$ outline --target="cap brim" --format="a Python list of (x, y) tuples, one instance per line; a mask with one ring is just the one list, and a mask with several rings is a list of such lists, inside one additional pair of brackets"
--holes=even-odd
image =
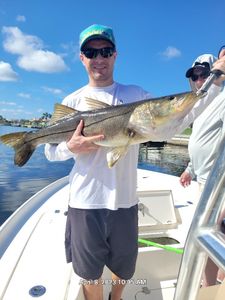
[(82, 45), (80, 47), (81, 52), (84, 48), (84, 47), (88, 41), (89, 42), (91, 40), (95, 40), (100, 39), (98, 40), (103, 40), (107, 41), (111, 43), (114, 48), (115, 46), (111, 40), (101, 35), (94, 35), (87, 38), (87, 39), (83, 41)]
[(193, 72), (193, 66), (191, 69), (190, 67), (187, 71), (185, 76), (188, 78), (190, 78), (192, 76)]

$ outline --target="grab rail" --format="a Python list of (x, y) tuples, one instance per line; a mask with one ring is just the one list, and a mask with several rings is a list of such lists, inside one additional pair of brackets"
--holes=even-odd
[(225, 271), (225, 235), (221, 233), (220, 226), (222, 219), (221, 213), (225, 210), (225, 136), (218, 148), (218, 156), (208, 177), (206, 184), (195, 213), (193, 219), (188, 235), (180, 268), (177, 285), (175, 293), (174, 300), (196, 300), (200, 285), (203, 271), (208, 257), (210, 257), (218, 267)]

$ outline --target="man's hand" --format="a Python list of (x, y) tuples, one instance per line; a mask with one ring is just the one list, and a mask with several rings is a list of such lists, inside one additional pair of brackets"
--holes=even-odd
[(190, 174), (186, 171), (185, 171), (181, 174), (180, 179), (180, 184), (184, 187), (186, 187), (190, 185), (191, 183), (192, 178)]
[(224, 74), (222, 74), (219, 78), (214, 81), (215, 84), (219, 85), (225, 80), (225, 49), (222, 49), (219, 55), (219, 59), (213, 64), (213, 66), (212, 70), (219, 70), (223, 72)]
[(81, 120), (76, 129), (73, 135), (69, 141), (67, 141), (67, 146), (70, 151), (77, 154), (82, 153), (89, 153), (89, 152), (97, 150), (100, 146), (94, 144), (94, 142), (96, 142), (104, 139), (104, 135), (98, 135), (90, 137), (86, 137), (82, 135), (82, 131), (84, 123), (83, 124), (83, 120)]

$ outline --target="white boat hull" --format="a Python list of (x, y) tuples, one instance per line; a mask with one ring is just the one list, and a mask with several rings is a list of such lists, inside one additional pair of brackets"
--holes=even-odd
[[(30, 293), (45, 292), (38, 299), (59, 300), (84, 299), (81, 284), (81, 279), (73, 273), (71, 264), (66, 263), (64, 251), (64, 235), (69, 189), (66, 177), (47, 187), (34, 197), (30, 199), (15, 213), (9, 219), (0, 229), (1, 244), (0, 249), (0, 300), (29, 300), (34, 298)], [(148, 195), (152, 199), (156, 199), (155, 212), (164, 210), (164, 204), (158, 200), (159, 191), (169, 195), (172, 189), (172, 203), (174, 202), (176, 208), (169, 213), (169, 223), (165, 225), (166, 214), (161, 222), (158, 216), (151, 212), (150, 216), (154, 215), (149, 224), (148, 212), (146, 212), (147, 222), (143, 218), (143, 211), (139, 211), (139, 234), (141, 238), (149, 238), (164, 237), (176, 239), (176, 244), (170, 246), (178, 248), (183, 248), (193, 213), (196, 206), (190, 203), (196, 199), (197, 187), (194, 182), (188, 192), (179, 186), (178, 178), (176, 177), (138, 169), (138, 192), (141, 197)], [(174, 289), (181, 259), (181, 254), (154, 247), (139, 248), (136, 270), (134, 277), (128, 282), (123, 295), (123, 300), (137, 299), (173, 300)], [(111, 286), (110, 271), (106, 268), (103, 275), (104, 291), (104, 299), (107, 299)]]

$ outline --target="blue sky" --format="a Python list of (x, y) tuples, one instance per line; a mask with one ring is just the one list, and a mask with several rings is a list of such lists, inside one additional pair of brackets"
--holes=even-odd
[(188, 82), (184, 75), (186, 70), (197, 56), (206, 53), (217, 55), (219, 48), (225, 44), (225, 1), (195, 0), (184, 1), (180, 0), (142, 0), (86, 1), (66, 0), (62, 1), (50, 0), (0, 0), (0, 115), (9, 119), (30, 119), (41, 116), (45, 112), (52, 113), (55, 102), (61, 102), (64, 97), (87, 83), (87, 76), (83, 66), (79, 60), (79, 33), (89, 25), (97, 23), (107, 25), (113, 28), (117, 43), (118, 56), (115, 67), (115, 80), (125, 84), (135, 84), (139, 85), (156, 97), (185, 91), (189, 90)]

